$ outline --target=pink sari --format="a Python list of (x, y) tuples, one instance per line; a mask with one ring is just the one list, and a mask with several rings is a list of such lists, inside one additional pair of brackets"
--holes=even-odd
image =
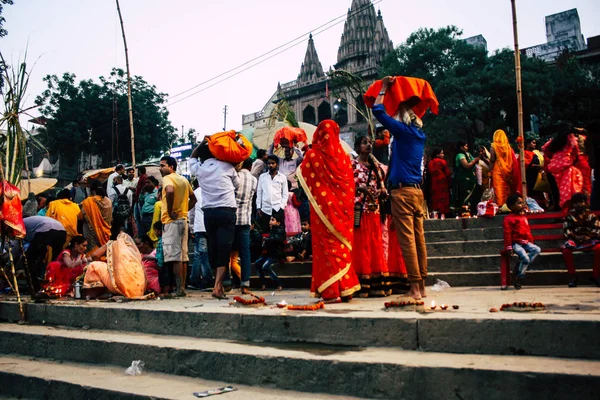
[[(560, 194), (560, 199), (559, 203), (562, 208), (569, 207), (568, 203), (573, 195), (583, 190), (583, 176), (580, 170), (574, 166), (579, 156), (579, 150), (577, 140), (574, 134), (569, 134), (567, 144), (560, 150), (552, 155), (550, 161), (547, 165), (547, 169), (556, 179)], [(551, 140), (542, 147), (543, 153), (548, 153), (548, 147), (552, 140)]]

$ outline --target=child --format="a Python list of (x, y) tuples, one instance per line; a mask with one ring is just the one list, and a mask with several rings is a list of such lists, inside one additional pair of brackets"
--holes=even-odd
[(309, 259), (312, 254), (312, 237), (310, 229), (310, 221), (304, 220), (301, 225), (302, 232), (289, 239), (290, 248), (286, 255), (286, 261), (291, 262), (297, 260), (301, 261)]
[(521, 195), (517, 194), (513, 194), (507, 199), (506, 204), (511, 212), (504, 220), (504, 243), (506, 251), (516, 255), (520, 258), (515, 272), (514, 287), (521, 290), (522, 281), (529, 265), (537, 256), (541, 251), (540, 247), (533, 243), (533, 239), (527, 218), (523, 214), (525, 204)]
[(277, 263), (282, 258), (283, 248), (286, 238), (286, 234), (281, 222), (282, 215), (278, 214), (274, 214), (270, 219), (269, 224), (270, 228), (270, 232), (263, 240), (263, 246), (267, 252), (255, 262), (255, 266), (259, 274), (262, 286), (262, 290), (266, 290), (265, 277), (266, 272), (276, 284), (278, 290), (282, 290), (282, 286), (275, 272), (273, 271), (272, 266)]
[(153, 230), (154, 234), (158, 239), (155, 255), (156, 260), (159, 270), (159, 280), (161, 288), (161, 296), (168, 296), (170, 290), (172, 278), (174, 278), (171, 273), (169, 273), (168, 268), (164, 268), (164, 258), (162, 236), (162, 221), (156, 221), (153, 226)]
[(292, 191), (292, 184), (288, 179), (288, 193), (291, 193), (288, 197), (287, 204), (284, 209), (285, 223), (285, 229), (287, 234), (295, 234), (299, 232), (301, 228), (300, 219), (300, 215), (297, 207), (301, 205)]
[(591, 281), (600, 287), (600, 220), (592, 213), (588, 211), (586, 194), (581, 193), (577, 193), (572, 196), (571, 200), (572, 208), (565, 218), (563, 225), (564, 234), (567, 240), (564, 245), (562, 252), (563, 256), (568, 272), (571, 277), (568, 287), (572, 288), (577, 286), (577, 281), (573, 258), (573, 251), (594, 251), (594, 263)]

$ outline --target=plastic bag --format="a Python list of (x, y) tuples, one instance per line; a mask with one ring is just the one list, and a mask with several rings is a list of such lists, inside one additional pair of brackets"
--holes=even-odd
[(141, 375), (145, 364), (143, 361), (139, 360), (135, 360), (134, 362), (133, 360), (131, 366), (126, 369), (125, 374), (127, 375), (134, 376)]
[(478, 202), (477, 211), (477, 215), (481, 217), (486, 217), (491, 218), (495, 216), (498, 211), (498, 206), (491, 200), (487, 200), (489, 201), (483, 201), (479, 203)]
[(532, 213), (540, 213), (545, 211), (537, 202), (536, 200), (530, 197), (527, 197), (526, 202), (529, 209)]
[(431, 290), (436, 291), (441, 291), (445, 289), (450, 288), (450, 285), (446, 282), (442, 280), (436, 279), (436, 283), (431, 287)]
[(493, 188), (488, 188), (486, 189), (485, 189), (481, 197), (481, 201), (486, 201), (491, 200), (495, 202), (496, 198), (495, 197), (495, 193)]

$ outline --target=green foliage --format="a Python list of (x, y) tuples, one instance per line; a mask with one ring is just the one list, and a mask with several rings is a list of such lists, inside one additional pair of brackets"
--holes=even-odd
[(331, 80), (331, 87), (333, 95), (336, 97), (343, 100), (344, 104), (351, 104), (355, 109), (363, 118), (369, 125), (368, 132), (374, 132), (373, 120), (373, 116), (370, 108), (367, 107), (362, 100), (362, 96), (368, 88), (367, 83), (359, 76), (344, 70), (330, 70), (327, 74)]
[(273, 125), (278, 121), (283, 121), (288, 125), (294, 127), (300, 127), (294, 112), (289, 103), (286, 99), (282, 99), (277, 103), (270, 116), (268, 122), (269, 126)]
[[(471, 143), (489, 143), (495, 129), (504, 129), (512, 139), (517, 135), (517, 110), (514, 51), (502, 48), (489, 56), (484, 49), (469, 45), (461, 39), (462, 31), (453, 25), (436, 30), (422, 28), (410, 35), (408, 39), (386, 58), (382, 70), (382, 76), (393, 75), (415, 76), (425, 79), (431, 84), (440, 103), (439, 115), (426, 114), (424, 121), (430, 145), (440, 145), (446, 142), (454, 142), (458, 139), (464, 139)], [(539, 59), (521, 56), (524, 123), (525, 130), (529, 130), (529, 115), (534, 114), (539, 117), (541, 130), (551, 130), (558, 120), (569, 120), (575, 123), (585, 123), (600, 104), (599, 69), (580, 65), (575, 59), (569, 59), (559, 68), (547, 64)]]
[[(74, 162), (84, 152), (102, 156), (103, 164), (107, 166), (117, 162), (131, 162), (131, 149), (127, 94), (127, 81), (123, 70), (114, 68), (108, 78), (100, 77), (100, 83), (96, 83), (91, 80), (82, 80), (76, 84), (76, 76), (71, 73), (64, 73), (60, 78), (55, 75), (48, 75), (44, 79), (48, 87), (36, 100), (42, 115), (49, 119), (45, 129), (45, 142), (50, 151), (57, 153), (69, 164)], [(156, 87), (147, 83), (142, 77), (134, 76), (131, 83), (135, 141), (136, 161), (159, 155), (165, 150), (171, 147), (171, 143), (175, 140), (174, 129), (168, 118), (168, 112), (164, 106), (167, 95), (156, 91)]]

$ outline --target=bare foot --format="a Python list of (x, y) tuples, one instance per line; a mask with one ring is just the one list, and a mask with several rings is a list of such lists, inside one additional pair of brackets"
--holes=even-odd
[(278, 286), (277, 289), (277, 291), (282, 291), (283, 289), (283, 287), (282, 286)]
[(425, 282), (423, 279), (419, 284), (419, 290), (422, 297), (425, 298), (427, 297), (425, 287)]
[(411, 282), (410, 285), (410, 289), (408, 293), (406, 295), (413, 298), (415, 300), (421, 300), (422, 298), (420, 290), (420, 283), (418, 282)]
[(251, 294), (250, 288), (246, 287), (242, 287), (241, 290), (241, 294)]
[(266, 290), (266, 286), (264, 285), (261, 286), (261, 291), (265, 291)]

